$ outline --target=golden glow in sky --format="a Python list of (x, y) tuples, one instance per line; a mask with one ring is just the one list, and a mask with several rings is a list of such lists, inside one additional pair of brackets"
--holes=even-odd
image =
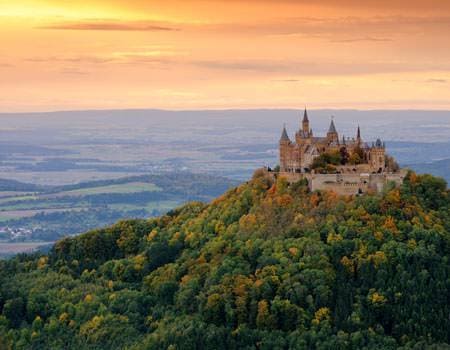
[(339, 108), (378, 109), (386, 108), (419, 109), (450, 109), (450, 2), (446, 0), (315, 0), (245, 0), (88, 1), (49, 0), (45, 1), (0, 1), (0, 112), (120, 108), (154, 108), (177, 109), (288, 107)]

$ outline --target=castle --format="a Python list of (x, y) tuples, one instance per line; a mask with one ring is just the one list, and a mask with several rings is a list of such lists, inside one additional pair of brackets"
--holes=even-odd
[(326, 136), (322, 137), (315, 136), (309, 122), (308, 114), (306, 107), (299, 129), (295, 134), (295, 140), (291, 141), (284, 126), (279, 143), (279, 170), (275, 176), (283, 176), (292, 182), (297, 181), (303, 178), (307, 179), (311, 190), (322, 189), (332, 190), (339, 194), (354, 194), (363, 193), (371, 190), (380, 192), (389, 181), (397, 185), (402, 182), (406, 172), (400, 169), (392, 157), (387, 156), (384, 142), (379, 139), (370, 145), (363, 141), (359, 125), (356, 131), (356, 137), (350, 138), (344, 137), (340, 138), (335, 126), (334, 120), (332, 118)]

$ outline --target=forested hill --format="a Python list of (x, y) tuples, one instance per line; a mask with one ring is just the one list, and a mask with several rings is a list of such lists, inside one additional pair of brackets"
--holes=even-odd
[(208, 205), (193, 202), (156, 219), (124, 221), (106, 229), (92, 231), (78, 237), (59, 241), (48, 256), (20, 256), (8, 261), (0, 261), (0, 349), (346, 349), (448, 349), (450, 342), (450, 206), (449, 193), (443, 180), (426, 175), (409, 174), (401, 189), (392, 189), (381, 195), (341, 198), (329, 192), (309, 192), (302, 182), (290, 185), (281, 179), (275, 184), (257, 172), (252, 181), (231, 190)]

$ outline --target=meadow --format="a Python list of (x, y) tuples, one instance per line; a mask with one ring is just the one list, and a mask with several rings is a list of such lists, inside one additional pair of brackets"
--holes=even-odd
[[(4, 181), (0, 186), (0, 240), (3, 240), (3, 251), (25, 251), (30, 247), (15, 245), (20, 242), (51, 242), (65, 236), (74, 235), (93, 228), (107, 226), (121, 219), (138, 218), (146, 218), (160, 215), (188, 201), (195, 200), (206, 202), (237, 183), (231, 180), (213, 176), (185, 173), (173, 173), (164, 175), (135, 176), (109, 180), (93, 181), (61, 186), (34, 186), (30, 184)], [(31, 191), (22, 191), (28, 187)], [(12, 244), (9, 248), (8, 243)]]

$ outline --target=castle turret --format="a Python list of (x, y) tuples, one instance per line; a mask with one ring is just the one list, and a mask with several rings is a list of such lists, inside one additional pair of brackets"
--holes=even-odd
[(283, 128), (281, 137), (279, 142), (281, 143), (279, 144), (286, 143), (290, 143), (290, 139), (287, 133), (285, 125)]
[(302, 123), (302, 130), (304, 135), (308, 135), (310, 132), (309, 121), (307, 111), (305, 106), (305, 108)]
[(372, 171), (380, 173), (384, 171), (385, 167), (385, 150), (384, 143), (382, 143), (380, 139), (377, 139), (375, 143), (376, 144), (373, 144), (369, 151), (369, 158), (368, 160)]
[(289, 161), (290, 149), (291, 141), (287, 133), (286, 128), (284, 125), (282, 132), (279, 142), (279, 146), (280, 166), (280, 171), (284, 172), (289, 170), (288, 169)]
[(327, 139), (329, 143), (333, 142), (338, 143), (338, 133), (337, 133), (333, 118), (334, 117), (332, 117), (328, 132), (327, 133)]

